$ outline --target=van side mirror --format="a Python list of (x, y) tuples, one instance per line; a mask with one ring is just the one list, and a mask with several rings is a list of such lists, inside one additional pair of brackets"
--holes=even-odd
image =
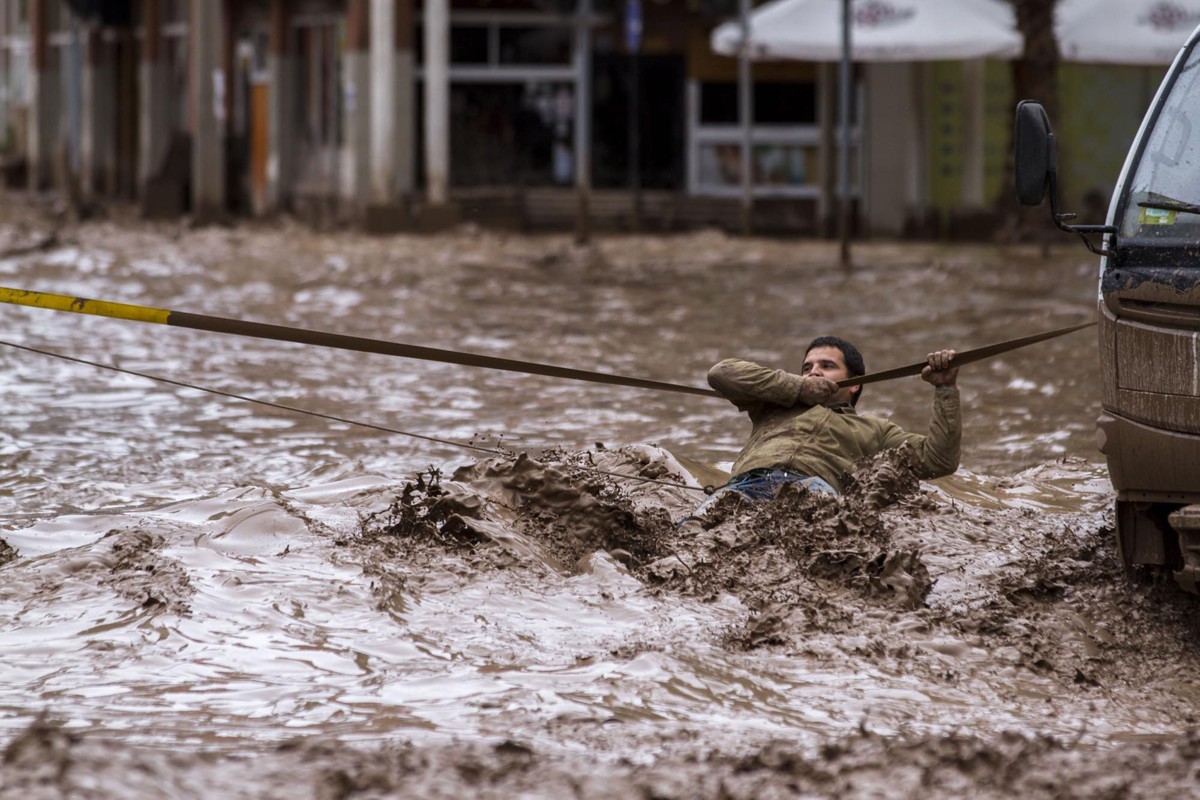
[[(1018, 200), (1022, 205), (1033, 206), (1040, 205), (1048, 192), (1052, 220), (1059, 229), (1078, 234), (1092, 253), (1105, 256), (1115, 256), (1117, 227), (1105, 225), (1072, 225), (1066, 223), (1076, 217), (1074, 213), (1060, 213), (1057, 180), (1056, 145), (1048, 116), (1043, 106), (1036, 101), (1024, 100), (1017, 105), (1014, 132), (1015, 187)], [(1101, 246), (1097, 247), (1088, 236), (1100, 235)], [(1109, 247), (1105, 247), (1104, 237), (1108, 237)]]
[(1051, 173), (1056, 173), (1056, 155), (1054, 139), (1049, 120), (1043, 106), (1036, 101), (1024, 100), (1017, 105), (1014, 131), (1015, 165), (1015, 179), (1017, 198), (1022, 205), (1033, 206), (1040, 205), (1044, 199), (1047, 187), (1052, 182)]

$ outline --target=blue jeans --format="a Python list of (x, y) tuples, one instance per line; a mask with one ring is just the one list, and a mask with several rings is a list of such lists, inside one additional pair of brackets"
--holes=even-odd
[(780, 468), (749, 470), (732, 478), (697, 507), (687, 519), (704, 516), (711, 507), (722, 497), (730, 493), (736, 493), (750, 500), (772, 500), (782, 485), (789, 483), (799, 483), (806, 491), (834, 495), (840, 494), (836, 488), (822, 478)]

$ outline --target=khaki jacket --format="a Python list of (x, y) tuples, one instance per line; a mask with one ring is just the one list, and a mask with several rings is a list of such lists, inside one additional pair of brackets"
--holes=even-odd
[(732, 467), (733, 476), (756, 468), (783, 468), (825, 479), (840, 491), (855, 462), (908, 442), (918, 454), (921, 478), (935, 478), (953, 473), (959, 465), (961, 446), (960, 396), (956, 387), (936, 387), (929, 435), (909, 434), (893, 423), (878, 417), (857, 415), (851, 405), (811, 406), (799, 402), (802, 376), (736, 359), (727, 359), (715, 365), (708, 374), (708, 383), (740, 410), (748, 413), (753, 426), (749, 439)]

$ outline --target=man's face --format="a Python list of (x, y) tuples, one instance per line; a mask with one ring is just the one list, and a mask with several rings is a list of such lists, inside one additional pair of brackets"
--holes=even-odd
[[(814, 347), (806, 354), (802, 369), (802, 374), (819, 376), (836, 382), (850, 377), (849, 372), (846, 366), (843, 353), (836, 347), (828, 346)], [(825, 405), (832, 405), (840, 403), (851, 403), (855, 394), (862, 388), (858, 386), (839, 389)]]

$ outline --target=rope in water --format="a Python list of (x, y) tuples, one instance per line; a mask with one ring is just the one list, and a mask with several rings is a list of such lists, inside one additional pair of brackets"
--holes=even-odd
[[(241, 401), (326, 420), (412, 438), (428, 442), (509, 458), (513, 456), (512, 452), (412, 432), (368, 422), (333, 415), (208, 387), (201, 386), (173, 379), (32, 347), (7, 341), (0, 340), (0, 345), (61, 360), (124, 374), (182, 388), (190, 389)], [(635, 481), (700, 492), (706, 492), (703, 488), (641, 476), (633, 476), (592, 467), (572, 465), (577, 470), (618, 479)]]

